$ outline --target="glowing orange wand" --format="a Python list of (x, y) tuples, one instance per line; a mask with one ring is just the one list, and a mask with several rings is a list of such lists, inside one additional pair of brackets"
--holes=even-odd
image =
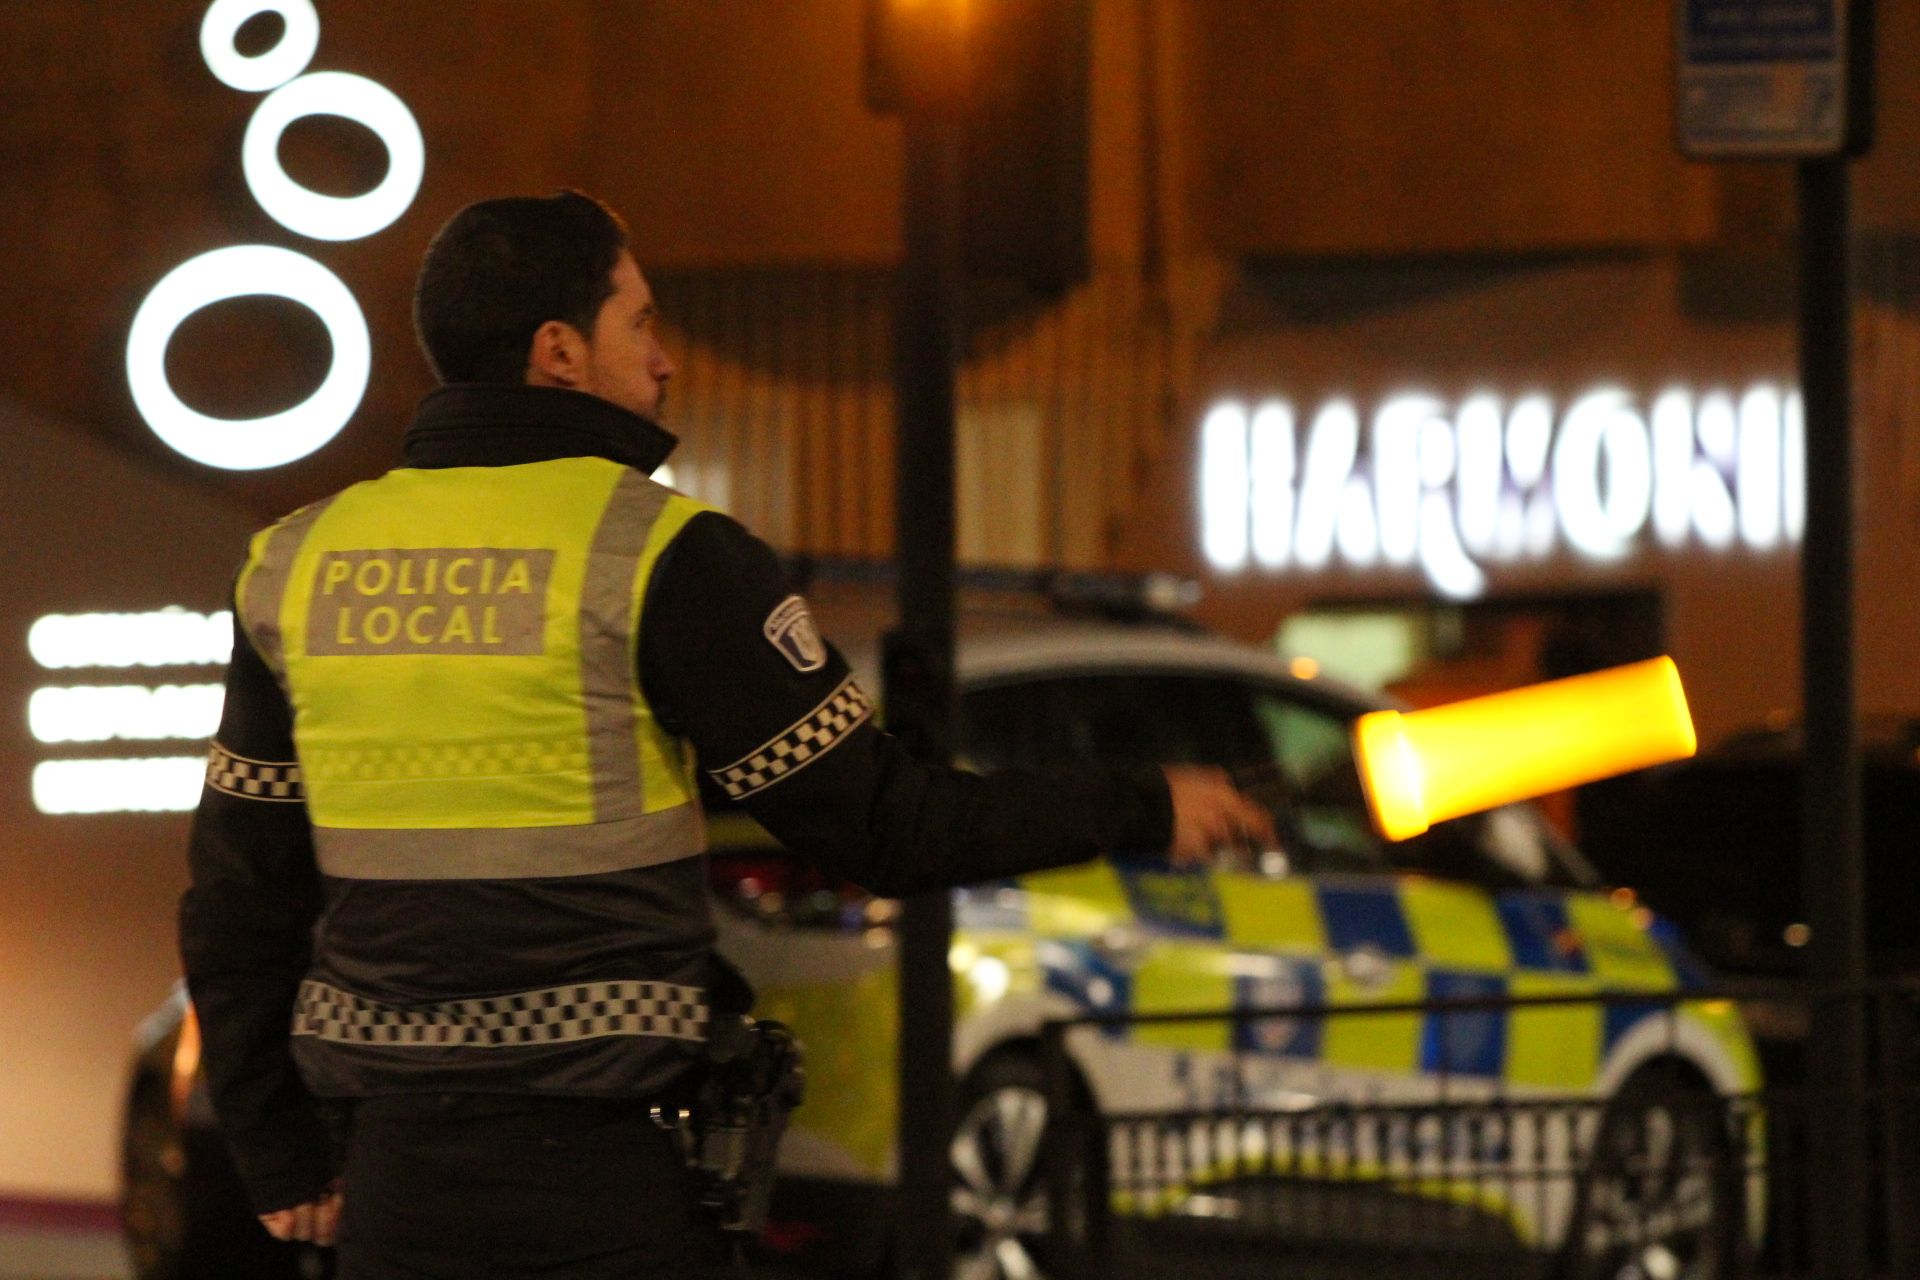
[(1404, 714), (1389, 710), (1362, 715), (1353, 728), (1355, 752), (1375, 826), (1391, 840), (1403, 840), (1426, 831), (1433, 823), (1693, 755), (1698, 745), (1676, 666), (1664, 657)]

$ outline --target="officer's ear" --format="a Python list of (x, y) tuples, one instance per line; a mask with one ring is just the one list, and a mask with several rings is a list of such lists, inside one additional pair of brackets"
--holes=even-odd
[(589, 354), (587, 340), (576, 327), (562, 320), (549, 320), (541, 325), (530, 342), (525, 379), (527, 384), (578, 389), (585, 383), (588, 375)]

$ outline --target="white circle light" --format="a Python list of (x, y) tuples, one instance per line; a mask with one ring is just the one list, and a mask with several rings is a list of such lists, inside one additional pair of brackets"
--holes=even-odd
[[(361, 238), (382, 230), (403, 214), (417, 194), (424, 172), (424, 140), (414, 115), (394, 93), (374, 81), (345, 72), (313, 72), (283, 85), (260, 102), (245, 132), (242, 150), (243, 171), (253, 196), (267, 213), (289, 230), (317, 239), (339, 242)], [(293, 180), (279, 162), (278, 147), (282, 134), (295, 121), (311, 115), (334, 115), (362, 124), (378, 136), (389, 154), (388, 173), (376, 188), (357, 196), (339, 197), (319, 194)]]
[[(306, 456), (332, 439), (356, 411), (367, 388), (370, 370), (370, 337), (364, 316), (348, 288), (328, 268), (298, 252), (266, 245), (239, 245), (212, 251), (180, 264), (154, 287), (136, 313), (128, 339), (127, 376), (136, 407), (158, 436), (176, 451), (203, 464), (229, 470), (255, 470), (282, 465)], [(334, 350), (328, 375), (307, 400), (280, 413), (252, 419), (220, 419), (197, 412), (178, 398), (166, 377), (165, 354), (172, 335), (189, 316), (219, 301), (257, 295), (287, 298), (311, 309), (326, 326)]]
[[(319, 39), (319, 18), (310, 0), (214, 0), (203, 20), (200, 36), (202, 54), (211, 72), (227, 86), (245, 92), (270, 91), (292, 79), (305, 69), (317, 50)], [(250, 18), (267, 13), (277, 13), (286, 25), (281, 39), (267, 52), (251, 56), (240, 54), (233, 43), (238, 31)]]

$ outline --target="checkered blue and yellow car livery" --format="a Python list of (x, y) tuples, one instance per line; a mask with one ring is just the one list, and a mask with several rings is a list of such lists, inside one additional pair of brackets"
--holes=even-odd
[[(1321, 876), (1272, 879), (1228, 872), (1183, 873), (1100, 864), (1027, 878), (1000, 906), (979, 910), (980, 893), (963, 896), (959, 919), (963, 946), (1010, 933), (1044, 941), (1039, 976), (1048, 988), (1089, 1011), (1145, 1013), (1275, 1006), (1440, 1001), (1464, 997), (1562, 996), (1620, 992), (1670, 993), (1706, 985), (1672, 928), (1624, 895), (1538, 889), (1493, 893), (1476, 887), (1419, 877)], [(1478, 1078), (1521, 1089), (1584, 1091), (1594, 1088), (1610, 1055), (1653, 1011), (1647, 1006), (1576, 1005), (1505, 1012), (1397, 1014), (1302, 1024), (1281, 1035), (1252, 1026), (1236, 1034), (1226, 1022), (1141, 1026), (1134, 1038), (1190, 1050), (1274, 1052), (1362, 1072)], [(1727, 1058), (1725, 1083), (1738, 1090), (1757, 1084), (1757, 1071), (1745, 1033), (1718, 1009), (1689, 1011), (1712, 1027)], [(1106, 954), (1115, 930), (1136, 932), (1130, 962), (1114, 963)]]
[[(955, 1066), (962, 1075), (991, 1051), (1032, 1037), (1046, 1019), (1082, 1013), (1142, 1013), (1413, 1003), (1471, 997), (1685, 992), (1706, 982), (1673, 929), (1626, 894), (1540, 888), (1500, 891), (1420, 876), (1268, 875), (1224, 870), (1192, 872), (1101, 862), (959, 893), (952, 955), (957, 999)], [(1570, 1004), (1496, 1011), (1408, 1012), (1343, 1016), (1154, 1023), (1070, 1037), (1073, 1060), (1103, 1111), (1130, 1113), (1272, 1103), (1272, 1099), (1420, 1103), (1438, 1098), (1606, 1097), (1650, 1058), (1679, 1056), (1721, 1093), (1749, 1093), (1760, 1084), (1755, 1052), (1737, 1013), (1725, 1001), (1684, 1001), (1671, 1019), (1652, 1005)], [(768, 931), (750, 937), (733, 927), (723, 941), (762, 982), (761, 1009), (793, 1025), (810, 1047), (810, 1104), (795, 1115), (782, 1166), (800, 1176), (882, 1181), (892, 1178), (897, 1099), (892, 1048), (897, 1030), (893, 946), (886, 930), (786, 931), (786, 957), (765, 954)], [(1534, 1238), (1554, 1230), (1521, 1207), (1487, 1204)], [(1465, 1194), (1439, 1179), (1423, 1194)]]

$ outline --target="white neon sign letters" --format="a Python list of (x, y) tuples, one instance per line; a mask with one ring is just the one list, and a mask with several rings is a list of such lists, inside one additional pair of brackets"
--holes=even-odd
[[(49, 670), (124, 670), (130, 668), (216, 666), (229, 661), (234, 624), (230, 611), (204, 614), (176, 607), (140, 613), (51, 614), (37, 619), (27, 631), (27, 648), (38, 665)], [(204, 740), (216, 732), (225, 697), (220, 683), (56, 685), (35, 689), (26, 703), (28, 727), (35, 740), (48, 744)], [(198, 802), (206, 757), (171, 755), (135, 758), (45, 760), (34, 766), (31, 787), (36, 809), (45, 814), (188, 811)]]
[(1216, 569), (1325, 570), (1336, 558), (1350, 568), (1418, 569), (1443, 596), (1471, 599), (1486, 590), (1486, 565), (1545, 558), (1561, 544), (1588, 560), (1617, 561), (1635, 552), (1649, 526), (1659, 546), (1674, 550), (1693, 542), (1720, 551), (1739, 543), (1759, 552), (1799, 541), (1804, 523), (1804, 422), (1800, 394), (1760, 383), (1739, 394), (1671, 388), (1644, 405), (1621, 387), (1601, 386), (1578, 396), (1559, 411), (1548, 397), (1536, 394), (1508, 402), (1483, 393), (1454, 404), (1420, 392), (1390, 396), (1373, 409), (1364, 441), (1360, 411), (1349, 399), (1328, 400), (1301, 429), (1292, 404), (1284, 400), (1218, 403), (1202, 422), (1200, 484), (1203, 550)]
[(204, 614), (173, 606), (161, 610), (139, 613), (48, 614), (36, 620), (28, 629), (28, 649), (37, 664), (47, 669), (112, 668), (205, 665), (225, 665), (231, 657), (233, 619), (230, 610)]
[(205, 756), (154, 757), (49, 761), (36, 766), (30, 783), (34, 802), (39, 811), (49, 815), (180, 812), (195, 808), (206, 772)]
[[(127, 374), (135, 405), (153, 431), (174, 450), (202, 464), (229, 470), (253, 470), (283, 465), (318, 450), (343, 428), (364, 397), (370, 374), (370, 341), (364, 316), (350, 291), (328, 268), (302, 253), (266, 245), (238, 245), (200, 255), (167, 274), (141, 304), (128, 335)], [(424, 142), (414, 115), (389, 89), (363, 77), (339, 72), (304, 72), (318, 47), (319, 20), (310, 0), (215, 0), (202, 20), (200, 49), (211, 72), (225, 84), (242, 91), (268, 93), (255, 109), (242, 142), (242, 167), (250, 191), (265, 212), (290, 231), (316, 240), (347, 241), (373, 234), (400, 218), (416, 196), (424, 174)], [(308, 400), (279, 413), (252, 419), (218, 419), (196, 412), (178, 398), (165, 374), (166, 346), (185, 319), (208, 306), (243, 295), (287, 298), (311, 309), (326, 327), (334, 351), (328, 374)], [(379, 137), (388, 154), (388, 173), (373, 191), (339, 198), (315, 192), (296, 182), (280, 164), (277, 145), (290, 124), (310, 115), (335, 115), (358, 122)], [(250, 18), (276, 12), (285, 24), (280, 41), (260, 55), (241, 55), (234, 46), (235, 35)]]
[(211, 737), (218, 728), (225, 688), (218, 683), (161, 686), (115, 685), (48, 686), (33, 692), (28, 703), (29, 728), (36, 740), (45, 743), (195, 739)]

